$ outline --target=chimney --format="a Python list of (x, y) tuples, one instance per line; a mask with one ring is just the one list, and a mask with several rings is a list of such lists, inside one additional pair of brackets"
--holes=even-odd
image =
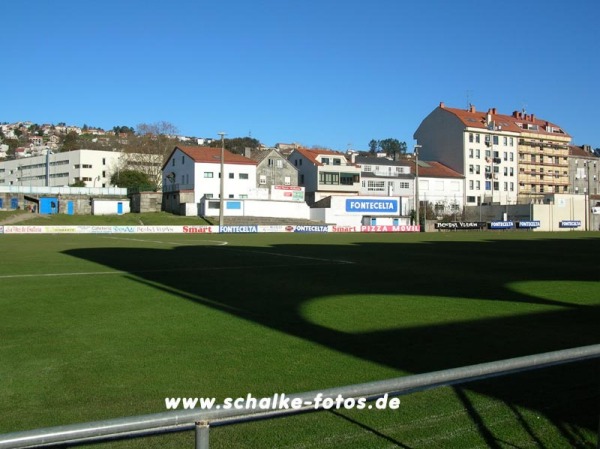
[(244, 155), (245, 157), (250, 159), (251, 158), (252, 150), (251, 148), (247, 147), (245, 147), (244, 151)]
[(471, 113), (475, 113), (476, 111), (475, 106), (472, 104), (470, 104), (469, 107), (469, 112)]
[(535, 120), (535, 115), (533, 114), (531, 114), (531, 121), (534, 122)]
[(442, 110), (443, 108), (444, 110), (445, 106), (444, 102), (440, 102), (439, 106)]
[(492, 115), (496, 115), (497, 114), (497, 110), (494, 106), (491, 111), (492, 111)]
[(519, 118), (519, 112), (515, 110), (514, 112), (513, 110), (512, 116), (515, 118)]

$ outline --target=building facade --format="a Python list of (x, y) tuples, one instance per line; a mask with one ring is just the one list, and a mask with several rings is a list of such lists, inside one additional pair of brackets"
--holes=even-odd
[(465, 176), (465, 205), (490, 204), (514, 204), (518, 202), (543, 201), (544, 194), (566, 192), (568, 187), (568, 144), (571, 137), (558, 126), (547, 121), (538, 119), (533, 115), (515, 112), (511, 115), (499, 114), (494, 107), (486, 112), (477, 111), (473, 105), (466, 110), (446, 107), (443, 102), (421, 122), (414, 136), (420, 148), (421, 158), (438, 161)]
[(257, 190), (268, 192), (275, 186), (298, 186), (298, 170), (280, 152), (274, 149), (266, 150), (250, 150), (246, 152), (246, 157), (257, 162), (256, 175), (256, 182)]
[[(176, 146), (162, 167), (163, 173), (163, 194), (167, 197), (163, 199), (163, 204), (200, 203), (201, 199), (220, 198), (221, 148)], [(255, 189), (256, 183), (256, 170), (257, 162), (240, 155), (224, 150), (224, 198), (237, 199), (249, 198), (249, 193)], [(169, 209), (177, 210), (178, 206)]]
[(82, 180), (86, 187), (111, 187), (111, 176), (118, 171), (121, 164), (122, 152), (100, 151), (83, 149), (53, 154), (49, 151), (46, 155), (28, 157), (0, 162), (0, 185), (9, 186), (28, 186), (32, 187), (45, 186), (53, 187), (58, 186), (68, 186)]
[(309, 204), (319, 201), (327, 196), (338, 195), (358, 195), (360, 190), (360, 167), (350, 162), (344, 154), (329, 150), (297, 148), (293, 150), (288, 159), (299, 172), (299, 186), (304, 186), (306, 190), (306, 199)]

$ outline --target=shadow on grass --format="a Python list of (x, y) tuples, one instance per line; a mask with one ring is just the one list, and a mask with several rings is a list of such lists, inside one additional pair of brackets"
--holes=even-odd
[[(597, 302), (580, 297), (590, 292), (561, 289), (544, 293), (544, 297), (515, 291), (514, 284), (532, 282), (581, 281), (591, 284), (593, 299), (600, 297), (599, 272), (600, 239), (541, 240), (498, 240), (473, 242), (367, 243), (348, 245), (308, 245), (282, 244), (269, 247), (229, 246), (181, 246), (171, 249), (127, 248), (97, 248), (68, 250), (66, 254), (128, 272), (134, 280), (199, 303), (350, 355), (408, 372), (419, 373), (598, 343), (599, 339), (600, 307)], [(598, 423), (598, 362), (587, 362), (499, 379), (466, 384), (464, 388), (499, 399), (506, 403), (537, 410), (551, 421), (566, 440), (576, 445), (582, 439), (575, 428), (580, 427), (596, 430)], [(376, 295), (413, 299), (435, 297), (450, 301), (500, 301), (512, 304), (511, 315), (439, 323), (351, 332), (313, 322), (303, 314), (303, 308), (315, 298), (346, 296), (364, 295), (367, 299)], [(491, 447), (499, 447), (499, 442), (459, 388), (458, 395), (486, 443)], [(559, 406), (549, 408), (543, 389), (549, 385), (562, 393), (552, 401)], [(532, 431), (518, 414), (526, 432), (539, 443)], [(364, 319), (374, 319), (365, 311)]]

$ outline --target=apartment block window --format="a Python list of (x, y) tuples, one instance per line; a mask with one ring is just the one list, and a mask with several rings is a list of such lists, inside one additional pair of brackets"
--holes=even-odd
[(235, 174), (233, 173), (229, 173), (229, 179), (234, 179)]
[(469, 158), (473, 158), (474, 153), (473, 149), (469, 149)]
[(106, 165), (106, 158), (103, 158), (102, 160), (102, 164), (105, 165)]
[(514, 191), (514, 182), (510, 182), (510, 190), (511, 192)]
[(474, 188), (474, 182), (475, 181), (471, 180), (469, 182), (469, 190), (473, 190)]
[(508, 176), (508, 167), (504, 167), (504, 176)]
[(381, 191), (381, 192), (385, 191), (385, 181), (368, 181), (367, 184), (368, 191)]
[(503, 145), (506, 146), (507, 146), (508, 142), (508, 139), (505, 135), (503, 138)]
[(334, 158), (333, 161), (333, 165), (337, 165), (337, 166), (341, 165), (341, 160), (338, 158)]
[(339, 173), (335, 173), (323, 172), (319, 174), (319, 183), (321, 184), (334, 185), (339, 185), (340, 183), (339, 177), (340, 177)]
[(323, 157), (321, 160), (321, 162), (325, 165), (329, 165), (330, 163), (330, 159), (328, 158)]
[(212, 178), (214, 177), (214, 173), (212, 172), (204, 172), (203, 175), (204, 178)]
[(471, 163), (471, 165), (469, 165), (469, 173), (472, 174), (474, 173), (474, 167)]
[(363, 171), (367, 172), (371, 172), (372, 171), (372, 167), (370, 165), (366, 165), (362, 167)]
[(510, 176), (514, 176), (514, 169), (515, 168), (511, 167), (510, 166), (509, 171)]
[(476, 134), (475, 137), (475, 139), (476, 143), (480, 143), (480, 134)]
[(486, 158), (490, 158), (491, 156), (491, 150), (485, 150), (485, 156)]
[(407, 182), (399, 182), (399, 188), (402, 189), (408, 189), (409, 187), (409, 183)]
[(481, 182), (480, 181), (476, 181), (475, 185), (476, 189), (476, 190), (480, 190), (481, 186)]
[(485, 190), (487, 191), (491, 190), (491, 181), (485, 181)]
[(514, 161), (514, 155), (511, 151), (509, 154), (509, 159), (511, 162)]
[(476, 149), (475, 153), (475, 157), (478, 159), (480, 159), (480, 149)]
[(508, 183), (506, 182), (503, 183), (504, 191), (508, 191)]
[(499, 136), (495, 135), (494, 135), (492, 139), (494, 145), (498, 145), (499, 143)]
[(494, 190), (498, 191), (499, 189), (499, 182), (494, 182)]
[(480, 165), (476, 165), (475, 168), (475, 172), (476, 174), (480, 174)]
[(514, 146), (514, 141), (513, 137), (510, 137), (509, 140), (509, 146), (512, 146), (510, 147)]
[(475, 203), (476, 201), (476, 197), (474, 196), (467, 196), (467, 202), (470, 203)]
[(249, 177), (248, 173), (239, 173), (239, 179), (243, 179), (245, 180), (249, 179)]
[(469, 142), (472, 142), (470, 143), (474, 142), (474, 137), (473, 133), (469, 133)]
[(507, 152), (503, 152), (503, 159), (504, 161), (508, 161), (508, 154)]

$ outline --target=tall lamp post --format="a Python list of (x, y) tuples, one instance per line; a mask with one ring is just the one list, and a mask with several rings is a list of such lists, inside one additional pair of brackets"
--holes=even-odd
[(419, 163), (418, 158), (421, 145), (415, 145), (413, 150), (415, 157), (415, 209), (416, 213), (415, 216), (417, 225), (420, 225), (420, 211), (419, 190), (419, 178), (418, 180), (419, 172)]
[(224, 136), (227, 134), (224, 132), (217, 133), (221, 136), (221, 141), (220, 164), (220, 204), (219, 219), (219, 223), (220, 231), (224, 224), (224, 181), (225, 177), (224, 170)]

